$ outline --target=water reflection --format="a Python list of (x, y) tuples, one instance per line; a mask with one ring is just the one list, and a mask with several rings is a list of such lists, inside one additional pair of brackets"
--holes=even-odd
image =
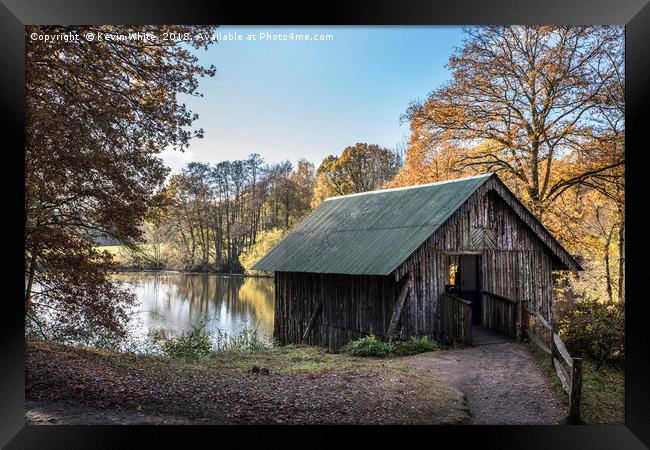
[(138, 301), (134, 311), (131, 332), (137, 340), (144, 338), (152, 331), (167, 337), (175, 337), (197, 325), (204, 319), (208, 319), (206, 328), (215, 334), (219, 331), (232, 335), (237, 333), (244, 327), (256, 327), (261, 338), (268, 342), (272, 339), (274, 308), (274, 288), (273, 279), (267, 278), (197, 274), (165, 273), (123, 273), (115, 276), (115, 281), (130, 289), (136, 294)]

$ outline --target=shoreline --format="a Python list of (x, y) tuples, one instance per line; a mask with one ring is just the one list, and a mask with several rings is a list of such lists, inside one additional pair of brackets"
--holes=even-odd
[(219, 272), (213, 271), (188, 271), (182, 270), (160, 269), (144, 269), (140, 270), (135, 268), (125, 268), (123, 269), (117, 269), (112, 272), (114, 274), (126, 274), (147, 273), (168, 274), (191, 275), (211, 275), (227, 277), (234, 276), (242, 277), (265, 278), (273, 278), (273, 275), (264, 275), (240, 273)]

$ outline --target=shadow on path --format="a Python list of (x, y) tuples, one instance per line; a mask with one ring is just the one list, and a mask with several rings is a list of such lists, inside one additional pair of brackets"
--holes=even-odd
[(510, 342), (515, 342), (512, 340), (505, 336), (487, 328), (480, 326), (472, 326), (472, 340), (473, 346), (507, 343)]

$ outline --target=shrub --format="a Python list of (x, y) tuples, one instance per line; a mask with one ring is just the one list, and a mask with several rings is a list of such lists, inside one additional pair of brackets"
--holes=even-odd
[(380, 340), (375, 335), (370, 335), (360, 339), (348, 342), (341, 350), (341, 352), (351, 354), (349, 355), (364, 357), (387, 357), (391, 355), (392, 351), (392, 345)]
[(205, 330), (207, 321), (203, 320), (197, 325), (192, 327), (191, 331), (177, 338), (165, 339), (158, 339), (156, 342), (164, 354), (173, 358), (179, 358), (192, 359), (209, 356), (213, 351), (210, 333)]
[(177, 338), (166, 339), (159, 336), (154, 338), (154, 346), (167, 356), (174, 358), (192, 359), (214, 355), (218, 353), (260, 350), (271, 348), (260, 338), (256, 328), (243, 327), (236, 335), (230, 335), (218, 329), (215, 334), (206, 330), (208, 320), (204, 319), (197, 325), (192, 327), (191, 331)]
[(584, 300), (571, 303), (565, 302), (558, 303), (559, 333), (572, 355), (577, 356), (589, 356), (597, 361), (596, 371), (607, 361), (615, 363), (624, 361), (624, 304), (603, 303), (591, 300)]
[(341, 352), (349, 354), (353, 356), (368, 357), (378, 357), (407, 356), (430, 351), (434, 351), (438, 349), (437, 345), (428, 341), (427, 337), (412, 337), (406, 341), (397, 341), (390, 343), (382, 341), (372, 334), (357, 340), (351, 341), (342, 348)]
[(215, 347), (215, 351), (220, 352), (247, 351), (268, 349), (272, 346), (266, 344), (259, 336), (257, 328), (249, 328), (243, 327), (237, 335), (231, 336), (219, 330), (217, 331)]
[(407, 341), (398, 341), (393, 344), (393, 354), (401, 356), (405, 356), (439, 350), (435, 342), (431, 342), (424, 336), (420, 337), (412, 337)]

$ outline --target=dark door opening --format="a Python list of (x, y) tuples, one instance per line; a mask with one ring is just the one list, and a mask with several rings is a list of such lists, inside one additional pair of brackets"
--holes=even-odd
[(481, 325), (482, 310), (480, 288), (480, 255), (461, 255), (459, 263), (460, 287), (460, 297), (472, 302), (472, 325)]

